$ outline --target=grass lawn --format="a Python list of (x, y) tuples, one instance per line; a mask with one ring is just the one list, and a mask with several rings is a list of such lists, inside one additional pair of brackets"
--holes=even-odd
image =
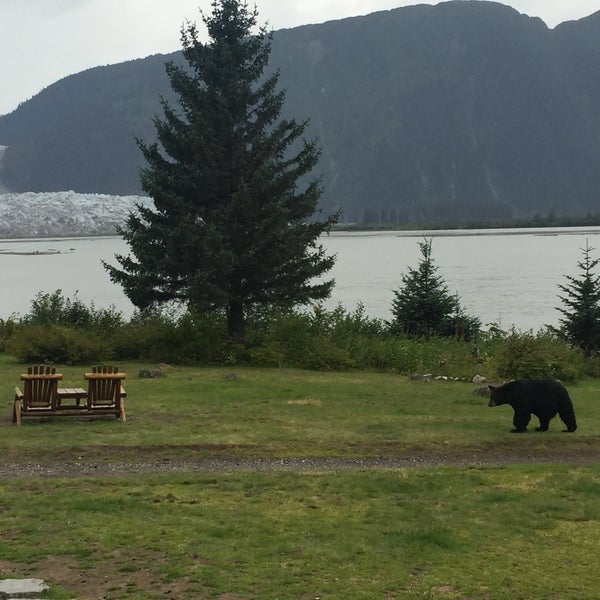
[[(576, 434), (561, 434), (562, 424), (555, 418), (548, 433), (509, 434), (513, 414), (509, 407), (487, 408), (487, 399), (473, 395), (474, 384), (446, 382), (412, 382), (391, 373), (322, 373), (273, 369), (169, 367), (166, 378), (137, 379), (138, 369), (155, 365), (118, 364), (127, 374), (126, 424), (113, 418), (25, 420), (20, 428), (11, 423), (12, 396), (24, 366), (0, 355), (0, 448), (3, 465), (15, 469), (0, 479), (0, 577), (40, 576), (51, 584), (50, 598), (113, 599), (191, 598), (250, 599), (382, 598), (477, 599), (595, 599), (600, 585), (594, 564), (600, 548), (600, 445), (600, 426), (595, 416), (600, 383), (592, 380), (569, 388), (580, 425)], [(336, 457), (352, 459), (416, 455), (436, 457), (426, 467), (296, 471), (238, 470), (78, 476), (76, 465), (132, 461), (237, 457), (241, 459)], [(439, 464), (443, 457), (509, 458), (513, 464)], [(84, 368), (61, 367), (64, 386), (82, 386)], [(52, 464), (73, 463), (75, 472), (67, 477), (52, 476)], [(554, 462), (565, 455), (570, 462)]]

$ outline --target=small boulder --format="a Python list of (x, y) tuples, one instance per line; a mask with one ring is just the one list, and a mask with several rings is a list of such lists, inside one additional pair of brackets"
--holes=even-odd
[(41, 579), (0, 579), (0, 598), (40, 598), (49, 590), (49, 586)]
[(158, 378), (163, 377), (167, 374), (162, 370), (140, 369), (138, 376), (140, 378)]

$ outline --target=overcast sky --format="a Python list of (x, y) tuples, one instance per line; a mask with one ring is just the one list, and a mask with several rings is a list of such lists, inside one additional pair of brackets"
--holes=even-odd
[[(199, 9), (210, 12), (211, 0), (0, 0), (0, 115), (14, 110), (19, 104), (61, 78), (94, 66), (116, 63), (157, 53), (166, 53), (180, 49), (179, 33), (181, 25), (187, 19), (201, 23)], [(437, 4), (438, 0), (296, 0), (257, 0), (248, 4), (258, 7), (260, 24), (267, 22), (272, 30), (342, 18), (419, 3)], [(561, 22), (585, 17), (600, 8), (599, 0), (502, 0), (526, 15), (541, 17), (550, 28)]]

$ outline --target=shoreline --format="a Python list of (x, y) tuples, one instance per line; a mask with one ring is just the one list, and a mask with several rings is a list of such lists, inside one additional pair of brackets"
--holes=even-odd
[[(429, 237), (477, 237), (500, 236), (521, 236), (525, 235), (540, 236), (577, 235), (587, 234), (600, 235), (600, 226), (567, 226), (541, 227), (531, 227), (464, 229), (361, 229), (337, 227), (320, 237), (371, 237), (392, 235), (396, 237), (408, 238)], [(5, 237), (0, 237), (0, 254), (27, 255), (65, 253), (64, 251), (50, 249), (46, 251), (18, 251), (2, 250), (1, 245), (12, 243), (16, 244), (71, 240), (116, 239), (123, 239), (116, 232), (95, 234), (78, 232), (68, 235), (52, 235), (36, 237), (17, 237), (13, 238)]]

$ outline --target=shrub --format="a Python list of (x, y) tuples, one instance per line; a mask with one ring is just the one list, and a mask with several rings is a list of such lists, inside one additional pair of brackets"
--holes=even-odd
[(312, 352), (313, 336), (313, 324), (308, 314), (295, 311), (275, 311), (270, 314), (265, 314), (251, 324), (248, 328), (246, 337), (251, 361), (257, 365), (284, 366), (300, 366), (303, 362), (305, 357)]
[(30, 325), (26, 326), (19, 326), (5, 343), (6, 351), (23, 362), (34, 363), (47, 363), (76, 364), (98, 362), (110, 359), (113, 353), (113, 349), (108, 342), (108, 338), (99, 336), (91, 336), (84, 330), (56, 325)]
[(354, 312), (339, 306), (330, 311), (317, 304), (308, 310), (256, 310), (249, 320), (245, 345), (233, 343), (225, 334), (225, 316), (222, 312), (196, 313), (165, 309), (138, 313), (127, 323), (112, 308), (106, 311), (84, 306), (78, 299), (65, 300), (59, 290), (52, 294), (38, 294), (25, 318), (0, 320), (0, 350), (8, 352), (24, 362), (46, 362), (72, 364), (100, 362), (104, 360), (125, 359), (182, 364), (253, 364), (259, 366), (292, 367), (323, 370), (372, 369), (393, 371), (405, 375), (430, 373), (470, 379), (476, 374), (500, 378), (552, 377), (568, 381), (585, 376), (600, 377), (600, 358), (595, 353), (587, 357), (582, 350), (566, 341), (559, 332), (549, 329), (536, 334), (512, 330), (505, 332), (493, 327), (478, 335), (477, 352), (473, 352), (473, 344), (451, 337), (413, 337), (405, 335), (391, 335), (384, 321), (367, 317), (361, 304)]
[(159, 311), (145, 311), (134, 316), (129, 323), (117, 330), (114, 335), (117, 358), (139, 359), (157, 362), (168, 362), (184, 364), (201, 363), (207, 364), (218, 361), (223, 352), (224, 334), (224, 317), (221, 313), (197, 314), (186, 312), (181, 314), (174, 311), (163, 310)]
[(5, 320), (0, 318), (0, 351), (4, 351), (5, 349), (6, 340), (12, 336), (14, 332), (18, 325), (17, 321), (13, 316)]
[(414, 341), (405, 338), (395, 337), (381, 337), (363, 340), (356, 352), (356, 363), (363, 368), (367, 368), (379, 370), (393, 370), (403, 374), (410, 374), (415, 372), (418, 367), (418, 359), (413, 350)]
[(125, 325), (122, 314), (113, 307), (106, 309), (96, 309), (93, 304), (87, 306), (75, 295), (73, 299), (64, 298), (60, 289), (52, 293), (38, 293), (31, 303), (31, 310), (19, 320), (9, 320), (0, 330), (3, 338), (2, 349), (25, 362), (76, 364), (108, 360), (114, 356), (113, 335), (106, 335)]
[(507, 335), (498, 348), (494, 359), (499, 377), (506, 379), (531, 378), (554, 378), (566, 381), (572, 381), (586, 374), (586, 362), (582, 351), (572, 346), (566, 341), (550, 330), (541, 331), (536, 334), (529, 332), (521, 332), (513, 329)]
[(383, 323), (376, 319), (371, 319), (365, 315), (363, 306), (359, 304), (355, 311), (348, 311), (341, 306), (329, 311), (320, 305), (315, 305), (308, 311), (274, 311), (256, 315), (248, 329), (247, 338), (250, 348), (250, 359), (255, 364), (275, 366), (289, 366), (319, 370), (346, 369), (358, 366), (356, 360), (360, 353), (359, 349), (382, 333), (384, 329)]
[(88, 307), (77, 296), (77, 292), (72, 299), (62, 296), (62, 290), (59, 289), (52, 293), (38, 293), (32, 301), (30, 311), (21, 319), (21, 323), (35, 325), (59, 325), (99, 329), (103, 331), (113, 330), (125, 324), (122, 313), (112, 306), (107, 309), (96, 309), (93, 301)]

